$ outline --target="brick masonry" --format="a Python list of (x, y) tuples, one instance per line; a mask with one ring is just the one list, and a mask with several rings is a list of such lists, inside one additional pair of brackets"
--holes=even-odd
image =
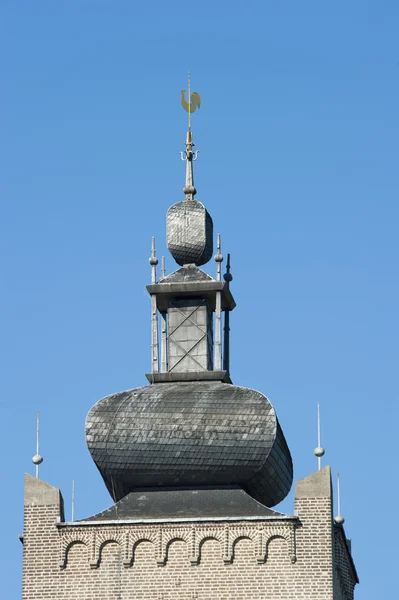
[(169, 600), (220, 599), (271, 600), (294, 599), (321, 600), (352, 600), (357, 577), (343, 528), (334, 526), (332, 516), (332, 499), (330, 469), (326, 467), (297, 483), (295, 503), (296, 517), (202, 521), (128, 522), (78, 522), (70, 524), (64, 522), (60, 490), (26, 475), (23, 558), (23, 600)]

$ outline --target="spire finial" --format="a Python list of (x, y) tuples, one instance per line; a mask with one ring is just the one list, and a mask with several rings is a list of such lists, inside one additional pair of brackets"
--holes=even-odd
[(40, 414), (38, 411), (36, 414), (36, 454), (32, 457), (32, 461), (36, 468), (36, 478), (39, 478), (39, 465), (43, 462), (43, 458), (39, 453), (39, 434), (40, 418)]
[(216, 279), (217, 281), (221, 281), (221, 262), (223, 262), (223, 256), (221, 253), (221, 238), (220, 234), (217, 234), (217, 252), (214, 257), (214, 259), (217, 265), (217, 272)]
[[(225, 309), (224, 318), (224, 340), (223, 363), (223, 368), (229, 375), (230, 367), (229, 369), (230, 359), (230, 326), (229, 322), (230, 318), (230, 311)], [(227, 254), (226, 268), (226, 272), (223, 277), (226, 283), (227, 290), (228, 289), (233, 278), (230, 271), (231, 267), (230, 262), (230, 253)]]
[(227, 255), (226, 268), (226, 272), (223, 277), (227, 284), (228, 286), (233, 279), (233, 278), (231, 274), (230, 253), (229, 252)]
[(152, 283), (155, 284), (156, 282), (156, 265), (158, 264), (158, 260), (156, 256), (155, 243), (155, 239), (156, 238), (152, 237), (152, 247), (151, 256), (149, 260), (151, 266), (152, 276)]
[(194, 152), (193, 150), (194, 144), (192, 140), (191, 123), (191, 114), (195, 111), (197, 107), (200, 108), (201, 103), (201, 99), (198, 93), (196, 92), (191, 93), (191, 82), (190, 73), (188, 73), (188, 101), (185, 100), (185, 96), (186, 90), (182, 90), (181, 95), (181, 103), (183, 107), (188, 113), (188, 129), (186, 137), (186, 147), (185, 152), (180, 153), (182, 160), (186, 161), (186, 182), (183, 190), (186, 195), (186, 200), (192, 200), (196, 194), (196, 190), (194, 185), (193, 168), (193, 161), (197, 160), (198, 156), (198, 151)]
[(321, 457), (325, 454), (325, 450), (321, 446), (321, 435), (320, 414), (320, 403), (318, 403), (318, 446), (315, 448), (314, 453), (315, 455), (318, 459), (318, 470), (322, 469), (321, 468)]
[(340, 475), (341, 474), (337, 473), (337, 497), (338, 511), (338, 515), (334, 518), (335, 522), (339, 525), (343, 525), (344, 521), (345, 521), (344, 517), (341, 516), (341, 504), (340, 483)]
[(189, 71), (188, 74), (188, 130), (190, 133), (191, 129), (191, 83), (191, 76)]

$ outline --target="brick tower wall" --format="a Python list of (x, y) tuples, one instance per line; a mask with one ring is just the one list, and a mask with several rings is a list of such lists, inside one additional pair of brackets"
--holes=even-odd
[[(26, 480), (23, 576), (23, 600), (169, 600), (211, 599), (280, 600), (295, 599), (318, 600), (352, 600), (355, 577), (350, 569), (351, 560), (342, 530), (336, 536), (331, 517), (331, 486), (329, 469), (325, 468), (297, 483), (295, 504), (298, 517), (275, 519), (210, 521), (130, 522), (78, 522), (71, 524), (63, 523), (62, 500), (59, 490), (29, 476)], [(345, 571), (346, 587), (336, 583)], [(337, 543), (341, 553), (335, 558)]]

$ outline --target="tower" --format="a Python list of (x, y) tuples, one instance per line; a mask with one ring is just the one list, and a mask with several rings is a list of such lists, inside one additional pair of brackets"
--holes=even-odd
[[(149, 384), (107, 396), (93, 406), (86, 418), (86, 437), (88, 448), (113, 501), (110, 509), (76, 522), (65, 522), (61, 494), (55, 487), (26, 475), (23, 577), (23, 600), (61, 600), (159, 600), (195, 598), (287, 599), (352, 600), (357, 575), (342, 524), (334, 523), (332, 515), (332, 485), (328, 466), (297, 482), (294, 514), (288, 516), (273, 509), (289, 493), (293, 478), (292, 458), (273, 406), (263, 393), (233, 384), (229, 365), (229, 313), (236, 307), (231, 288), (230, 259), (222, 280), (221, 238), (217, 236), (215, 279), (201, 268), (213, 255), (213, 222), (204, 205), (195, 198), (193, 164), (196, 159), (190, 121), (182, 157), (186, 164), (185, 198), (171, 206), (167, 212), (167, 246), (179, 268), (157, 279), (157, 260), (154, 239), (150, 258), (151, 282), (147, 287), (151, 303), (151, 372), (146, 375)], [(189, 117), (197, 96), (188, 94)]]

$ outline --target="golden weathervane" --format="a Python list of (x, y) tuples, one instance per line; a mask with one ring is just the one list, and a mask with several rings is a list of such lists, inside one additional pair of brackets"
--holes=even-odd
[(201, 105), (201, 99), (200, 95), (196, 92), (191, 93), (190, 86), (190, 73), (188, 73), (188, 102), (185, 98), (186, 90), (182, 90), (181, 95), (181, 103), (183, 107), (188, 113), (188, 128), (190, 132), (191, 126), (191, 114), (194, 113), (197, 108), (199, 109)]

